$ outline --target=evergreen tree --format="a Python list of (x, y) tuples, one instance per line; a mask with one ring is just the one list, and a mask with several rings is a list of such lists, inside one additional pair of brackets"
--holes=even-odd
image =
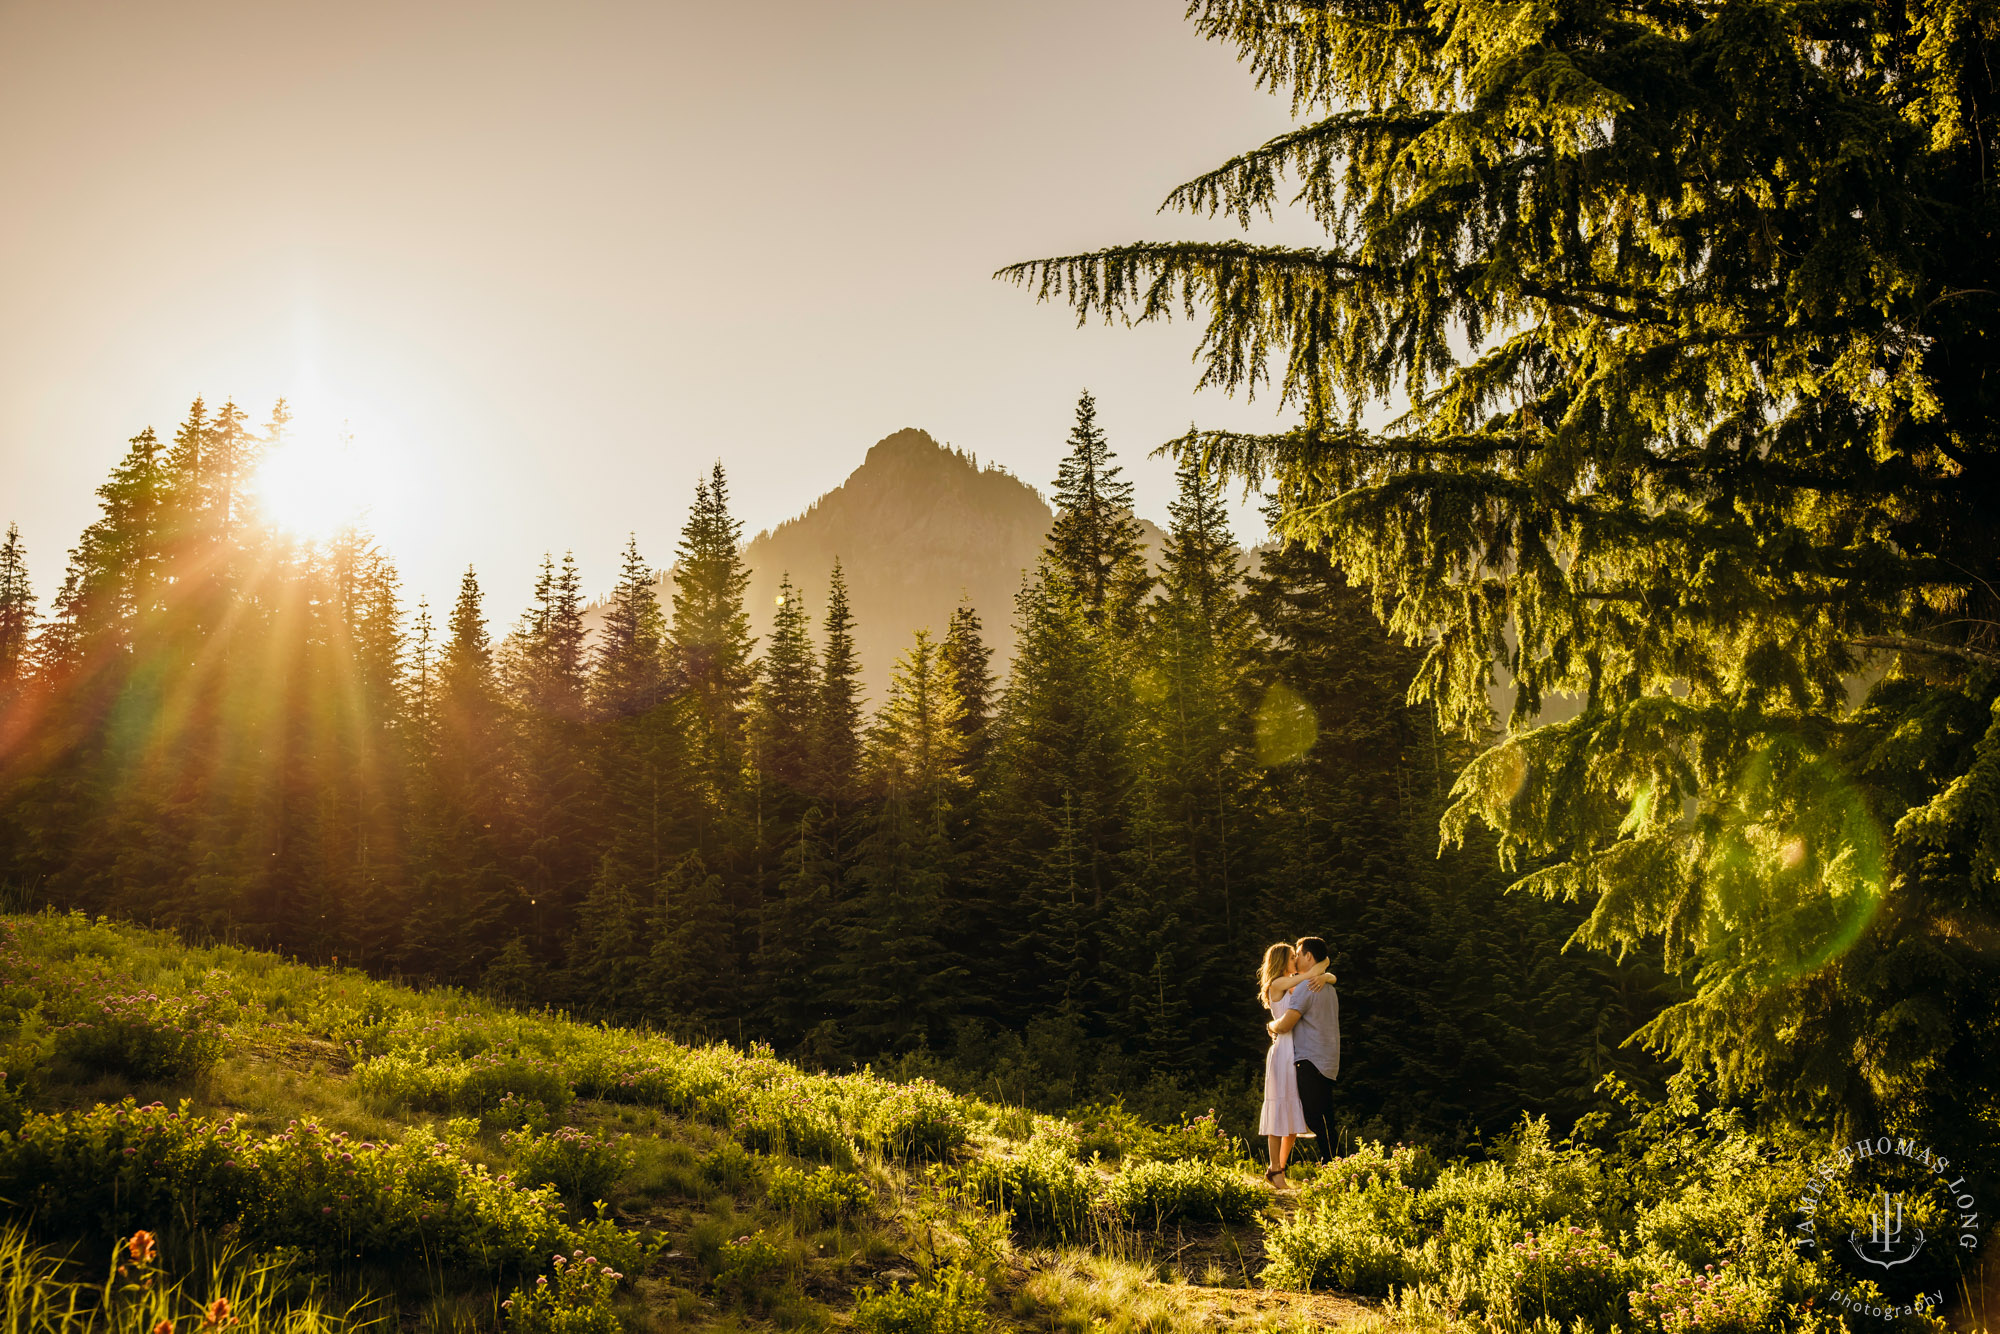
[(815, 706), (818, 695), (818, 671), (808, 633), (809, 617), (788, 576), (782, 578), (770, 643), (760, 674), (756, 714), (758, 735), (759, 766), (763, 774), (787, 791), (800, 792), (809, 788)]
[(722, 877), (711, 872), (697, 852), (682, 856), (658, 881), (650, 913), (651, 951), (646, 975), (647, 999), (655, 1014), (691, 1031), (727, 1031), (734, 1038), (732, 1018), (741, 1019), (741, 1009), (733, 996), (730, 961), (718, 957), (717, 942), (729, 939), (731, 915)]
[(13, 695), (25, 674), (36, 619), (34, 594), (28, 572), (24, 547), (16, 524), (10, 522), (4, 543), (0, 545), (0, 708)]
[(597, 639), (591, 697), (596, 715), (601, 719), (629, 719), (645, 713), (659, 702), (664, 690), (665, 625), (653, 574), (640, 555), (634, 537), (628, 537), (619, 577)]
[(1111, 997), (1116, 1028), (1154, 1064), (1193, 1070), (1208, 1065), (1233, 1042), (1243, 958), (1255, 953), (1255, 939), (1247, 934), (1249, 854), (1254, 846), (1252, 692), (1257, 640), (1238, 586), (1242, 572), (1216, 480), (1184, 463), (1170, 517), (1159, 598), (1148, 604), (1139, 679), (1140, 749), (1127, 876), (1108, 924), (1109, 955), (1119, 976), (1150, 979), (1150, 985)]
[(973, 607), (964, 601), (956, 608), (940, 648), (940, 664), (960, 704), (960, 728), (968, 770), (976, 773), (985, 754), (995, 680), (990, 668), (991, 650), (983, 641), (981, 620)]
[(162, 610), (169, 548), (170, 480), (155, 433), (150, 428), (129, 440), (127, 453), (97, 492), (101, 514), (85, 531), (71, 558), (63, 587), (56, 601), (54, 632), (38, 654), (49, 669), (57, 674), (89, 665), (99, 671), (116, 671), (112, 658), (126, 656), (137, 646), (143, 622)]
[(1125, 481), (1095, 417), (1095, 400), (1086, 390), (1079, 399), (1069, 443), (1072, 448), (1060, 467), (1054, 495), (1055, 516), (1047, 540), (1051, 571), (1065, 594), (1082, 606), (1091, 625), (1124, 635), (1136, 629), (1139, 609), (1152, 583), (1142, 547), (1142, 528), (1132, 510), (1132, 483)]
[[(1018, 266), (1010, 275), (1105, 316), (1207, 310), (1204, 383), (1248, 389), (1275, 367), (1302, 424), (1277, 436), (1193, 431), (1175, 446), (1235, 476), (1275, 483), (1286, 537), (1330, 544), (1400, 634), (1430, 646), (1414, 688), (1453, 724), (1480, 730), (1496, 669), (1515, 691), (1508, 732), (1463, 771), (1449, 833), (1482, 819), (1532, 872), (1523, 887), (1596, 905), (1584, 939), (1611, 951), (1645, 948), (1701, 985), (1652, 1024), (1647, 1039), (1777, 1111), (1850, 1129), (1901, 1119), (1928, 1134), (1988, 1144), (1995, 1133), (1969, 1110), (2000, 1098), (2000, 1069), (1983, 1054), (2000, 979), (1973, 941), (1994, 929), (1990, 850), (2000, 838), (1993, 747), (2000, 515), (1988, 477), (2000, 452), (2000, 362), (1977, 293), (2000, 289), (2000, 220), (1987, 148), (2000, 137), (1993, 24), (1932, 0), (1830, 14), (1771, 3), (1499, 12), (1489, 7), (1197, 0), (1193, 20), (1311, 119), (1175, 191), (1172, 206), (1252, 222), (1281, 196), (1296, 198), (1328, 234), (1311, 250), (1233, 241), (1135, 246)], [(1848, 688), (1870, 652), (1894, 656), (1864, 707), (1848, 714)], [(1409, 412), (1380, 432), (1358, 425), (1367, 400), (1408, 392)], [(1551, 691), (1582, 699), (1578, 718), (1535, 726)]]
[(592, 690), (596, 719), (593, 745), (601, 807), (597, 868), (568, 949), (572, 995), (599, 1012), (630, 1015), (644, 1009), (648, 990), (640, 982), (652, 954), (650, 915), (656, 891), (691, 837), (693, 818), (688, 797), (692, 784), (683, 729), (683, 702), (666, 698), (664, 626), (654, 578), (629, 538), (620, 575), (599, 636)]
[(991, 1001), (1013, 1020), (1039, 1008), (1058, 1007), (1074, 1015), (1098, 1018), (1099, 996), (1084, 991), (1103, 962), (1101, 928), (1126, 846), (1132, 789), (1132, 692), (1124, 666), (1129, 647), (1121, 637), (1104, 636), (1047, 555), (1017, 601), (1017, 652), (996, 727), (984, 842), (989, 850), (979, 915), (1012, 957)]
[(505, 676), (519, 720), (517, 792), (521, 859), (518, 873), (543, 930), (562, 935), (590, 883), (595, 796), (584, 733), (589, 686), (580, 580), (573, 556), (568, 553), (559, 568), (545, 555), (531, 605), (507, 645)]
[(494, 655), (483, 612), (483, 597), (474, 570), (467, 568), (448, 623), (450, 635), (439, 664), (434, 748), (423, 760), (433, 805), (430, 827), (418, 830), (416, 882), (401, 953), (405, 967), (453, 979), (477, 975), (507, 939), (520, 932), (544, 949), (538, 914), (513, 872), (507, 849), (511, 841), (512, 748)]
[(729, 515), (725, 475), (718, 461), (709, 477), (697, 483), (696, 498), (681, 536), (670, 642), (674, 686), (693, 703), (694, 741), (713, 805), (719, 814), (735, 796), (740, 767), (746, 706), (754, 681), (748, 615), (743, 601), (750, 575), (740, 555), (740, 522)]
[(942, 1035), (959, 1002), (955, 985), (967, 972), (945, 949), (952, 894), (952, 855), (947, 826), (954, 797), (963, 783), (963, 705), (927, 631), (919, 630), (910, 651), (897, 663), (887, 697), (870, 733), (867, 750), (868, 782), (877, 799), (874, 823), (849, 874), (850, 893), (841, 932), (840, 1001), (849, 1012), (850, 1031), (872, 1051), (901, 1052)]
[(808, 633), (808, 616), (788, 576), (782, 578), (770, 644), (760, 668), (752, 723), (754, 763), (752, 899), (758, 904), (754, 948), (759, 959), (776, 962), (779, 966), (754, 970), (759, 1008), (781, 1023), (783, 1016), (773, 1013), (773, 991), (796, 991), (813, 960), (814, 945), (799, 939), (791, 908), (782, 900), (793, 891), (814, 895), (817, 885), (799, 880), (803, 854), (799, 846), (820, 816), (810, 797), (814, 719), (818, 694), (817, 665)]
[(836, 558), (830, 578), (825, 644), (819, 676), (819, 694), (813, 722), (813, 790), (817, 795), (837, 801), (848, 795), (859, 766), (861, 703), (860, 666), (853, 641), (853, 625), (842, 568)]

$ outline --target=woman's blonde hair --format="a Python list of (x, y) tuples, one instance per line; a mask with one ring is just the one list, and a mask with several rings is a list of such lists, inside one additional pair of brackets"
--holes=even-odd
[(1277, 942), (1267, 948), (1258, 972), (1257, 990), (1260, 1001), (1268, 1001), (1268, 989), (1272, 981), (1283, 975), (1290, 965), (1293, 954), (1293, 946), (1285, 942)]

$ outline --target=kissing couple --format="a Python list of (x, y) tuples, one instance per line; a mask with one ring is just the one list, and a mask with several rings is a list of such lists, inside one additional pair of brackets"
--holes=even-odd
[(1268, 1139), (1267, 1181), (1275, 1190), (1283, 1180), (1295, 1142), (1302, 1135), (1316, 1140), (1320, 1163), (1329, 1162), (1334, 1149), (1331, 1125), (1333, 1080), (1338, 1077), (1340, 1057), (1339, 1005), (1334, 976), (1327, 971), (1329, 950), (1323, 938), (1309, 935), (1294, 944), (1274, 943), (1266, 951), (1257, 977), (1260, 1002), (1272, 1013), (1266, 1028), (1273, 1041), (1267, 1054), (1260, 1131)]

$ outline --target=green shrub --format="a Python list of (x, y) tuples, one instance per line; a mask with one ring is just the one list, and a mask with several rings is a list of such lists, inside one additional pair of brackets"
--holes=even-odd
[(703, 1156), (698, 1165), (699, 1174), (704, 1181), (713, 1186), (732, 1193), (740, 1191), (751, 1183), (757, 1176), (756, 1161), (741, 1144), (731, 1140), (725, 1141), (714, 1150)]
[(1109, 1103), (1085, 1105), (1069, 1113), (1068, 1120), (1073, 1126), (1076, 1137), (1076, 1156), (1086, 1159), (1098, 1157), (1115, 1162), (1136, 1151), (1152, 1132), (1152, 1128), (1135, 1114), (1125, 1110), (1121, 1100)]
[(533, 1285), (518, 1287), (502, 1305), (509, 1334), (620, 1334), (621, 1325), (611, 1307), (611, 1295), (623, 1274), (578, 1249), (571, 1256), (555, 1255), (552, 1262), (555, 1282), (551, 1283), (548, 1275), (539, 1276)]
[(1223, 1130), (1212, 1108), (1206, 1114), (1183, 1118), (1178, 1124), (1148, 1131), (1133, 1148), (1134, 1156), (1161, 1161), (1197, 1161), (1213, 1163), (1234, 1163), (1247, 1160), (1242, 1143)]
[(236, 1223), (244, 1244), (260, 1249), (289, 1245), (323, 1260), (400, 1261), (415, 1253), (479, 1272), (536, 1265), (539, 1256), (580, 1242), (625, 1262), (637, 1245), (608, 1222), (566, 1226), (549, 1188), (524, 1188), (473, 1163), (424, 1128), (413, 1129), (399, 1145), (359, 1141), (306, 1120), (262, 1139), (234, 1120), (221, 1122), (128, 1099), (122, 1104), (29, 1119), (16, 1135), (0, 1135), (0, 1196), (34, 1218), (36, 1228), (49, 1236), (90, 1238), (171, 1221), (192, 1230)]
[(820, 1226), (862, 1211), (872, 1203), (873, 1194), (865, 1180), (853, 1173), (824, 1166), (810, 1171), (779, 1164), (772, 1171), (767, 1197), (772, 1207), (785, 1211), (803, 1226)]
[(715, 1291), (757, 1310), (767, 1309), (789, 1285), (795, 1268), (794, 1256), (760, 1231), (722, 1241), (712, 1262)]
[(538, 1104), (551, 1116), (572, 1102), (573, 1092), (557, 1066), (539, 1057), (488, 1051), (466, 1058), (432, 1061), (423, 1056), (397, 1052), (365, 1060), (355, 1067), (352, 1081), (359, 1092), (391, 1107), (439, 1111), (481, 1113), (497, 1107), (509, 1093), (521, 1102)]
[(1726, 1264), (1706, 1267), (1701, 1274), (1679, 1273), (1642, 1284), (1628, 1295), (1634, 1325), (1653, 1334), (1748, 1334), (1766, 1328), (1778, 1303), (1777, 1294), (1742, 1270)]
[(1364, 1189), (1379, 1182), (1392, 1183), (1414, 1190), (1425, 1190), (1436, 1184), (1442, 1168), (1428, 1147), (1399, 1145), (1387, 1150), (1380, 1142), (1363, 1141), (1353, 1153), (1327, 1163), (1313, 1177), (1315, 1192), (1334, 1193)]
[(1574, 1225), (1529, 1235), (1490, 1256), (1485, 1281), (1489, 1314), (1502, 1310), (1524, 1324), (1548, 1320), (1560, 1326), (1604, 1331), (1622, 1322), (1626, 1297), (1642, 1272), (1595, 1233)]
[(820, 1081), (802, 1078), (740, 1091), (733, 1102), (729, 1124), (745, 1147), (760, 1154), (785, 1153), (822, 1162), (846, 1163), (853, 1160), (853, 1144), (844, 1126), (838, 1099)]
[(502, 1127), (503, 1131), (524, 1130), (540, 1133), (550, 1130), (553, 1119), (548, 1108), (540, 1102), (525, 1099), (513, 1091), (506, 1091), (494, 1105), (480, 1114), (482, 1123), (490, 1127)]
[(55, 1057), (93, 1073), (119, 1074), (135, 1079), (177, 1080), (195, 1077), (208, 1071), (221, 1056), (225, 1041), (217, 1014), (221, 999), (200, 991), (187, 996), (163, 997), (147, 990), (98, 995), (71, 1007), (66, 1022), (52, 1027)]
[(940, 1161), (956, 1155), (970, 1139), (970, 1127), (963, 1100), (925, 1078), (899, 1084), (863, 1076), (847, 1076), (857, 1106), (856, 1117), (858, 1137), (888, 1156), (910, 1161)]
[(1269, 1263), (1261, 1275), (1266, 1286), (1301, 1289), (1333, 1288), (1371, 1297), (1387, 1296), (1395, 1286), (1413, 1281), (1419, 1275), (1413, 1256), (1391, 1236), (1385, 1234), (1377, 1217), (1358, 1194), (1328, 1195), (1313, 1201), (1302, 1201), (1297, 1211), (1269, 1231), (1264, 1244)]
[(565, 1125), (549, 1134), (538, 1134), (529, 1128), (501, 1134), (501, 1142), (515, 1154), (518, 1179), (527, 1185), (551, 1185), (579, 1212), (588, 1203), (604, 1196), (631, 1165), (634, 1157), (624, 1135), (601, 1134)]
[(851, 1323), (862, 1334), (979, 1334), (990, 1324), (983, 1309), (987, 1290), (983, 1280), (955, 1266), (943, 1270), (931, 1284), (906, 1286), (894, 1284), (881, 1293), (870, 1287), (858, 1289)]
[(27, 1080), (17, 1059), (9, 1059), (7, 1063), (16, 1067), (12, 1071), (0, 1069), (0, 1132), (10, 1133), (18, 1130), (29, 1113), (27, 1102)]
[(1032, 1143), (1015, 1159), (985, 1159), (973, 1166), (967, 1182), (981, 1203), (1006, 1210), (1020, 1230), (1068, 1239), (1083, 1231), (1091, 1213), (1094, 1175), (1052, 1145)]
[(1077, 1159), (1085, 1156), (1082, 1137), (1077, 1125), (1067, 1119), (1034, 1115), (1028, 1141), (1029, 1150), (1053, 1153), (1066, 1158)]
[(1237, 1170), (1196, 1158), (1173, 1161), (1141, 1161), (1127, 1164), (1109, 1184), (1106, 1199), (1113, 1212), (1127, 1223), (1158, 1228), (1174, 1222), (1244, 1223), (1254, 1217), (1264, 1194)]

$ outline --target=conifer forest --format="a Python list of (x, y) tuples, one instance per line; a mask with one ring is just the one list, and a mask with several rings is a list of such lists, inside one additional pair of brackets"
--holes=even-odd
[[(1562, 951), (1582, 914), (1504, 889), (1490, 839), (1438, 855), (1437, 821), (1471, 745), (1404, 697), (1422, 659), (1377, 624), (1366, 596), (1323, 554), (1298, 545), (1247, 559), (1227, 531), (1220, 482), (1184, 465), (1160, 563), (1146, 560), (1122, 471), (1085, 395), (1052, 496), (1056, 520), (1013, 608), (960, 607), (948, 625), (915, 632), (879, 705), (864, 708), (843, 581), (786, 590), (767, 644), (748, 636), (740, 532), (721, 463), (694, 488), (667, 608), (645, 555), (632, 546), (593, 635), (573, 560), (546, 560), (525, 614), (496, 626), (474, 570), (448, 610), (406, 606), (391, 559), (359, 532), (305, 547), (258, 523), (239, 482), (285, 428), (284, 409), (255, 431), (237, 407), (196, 404), (168, 443), (142, 433), (99, 493), (103, 517), (82, 537), (44, 618), (26, 603), (18, 539), (0, 555), (8, 579), (6, 874), (17, 896), (61, 906), (696, 1036), (762, 1041), (817, 1066), (896, 1063), (1039, 1104), (1124, 1098), (1173, 1110), (1199, 1093), (1239, 1114), (1263, 1052), (1251, 972), (1264, 943), (1319, 927), (1335, 940), (1355, 1022), (1391, 1040), (1355, 1061), (1348, 1088), (1358, 1125), (1452, 1139), (1502, 1128), (1522, 1106), (1579, 1115), (1605, 1073), (1653, 1069), (1618, 1044), (1671, 994), (1659, 971)], [(987, 617), (1015, 617), (1022, 648), (1003, 676), (982, 640)]]
[[(894, 663), (864, 661), (853, 569), (757, 569), (779, 592), (753, 609), (741, 470), (723, 442), (689, 464), (671, 551), (624, 538), (615, 588), (587, 587), (575, 551), (545, 553), (531, 587), (498, 587), (468, 565), (448, 606), (413, 596), (389, 544), (357, 524), (311, 540), (271, 520), (255, 479), (295, 434), (291, 407), (204, 399), (130, 437), (67, 552), (0, 544), (0, 1067), (0, 1291), (121, 1312), (48, 1247), (107, 1245), (137, 1312), (167, 1264), (222, 1308), (7, 1330), (221, 1330), (234, 1310), (290, 1311), (285, 1329), (505, 1329), (521, 1334), (845, 1328), (868, 1334), (1272, 1334), (1351, 1325), (1442, 1334), (1984, 1334), (2000, 1304), (1979, 1201), (2000, 1199), (2000, 15), (1997, 1), (1189, 0), (1186, 25), (1292, 121), (1164, 195), (1157, 239), (1008, 262), (989, 288), (1050, 325), (1182, 326), (1198, 423), (1171, 440), (1114, 438), (1078, 375), (1043, 536), (1012, 597), (903, 627)], [(1323, 936), (1339, 999), (1331, 1142), (1284, 1163), (1265, 1136), (1267, 945)], [(1268, 432), (1198, 424), (1216, 394), (1275, 407)], [(1172, 477), (1171, 505), (1143, 515), (1133, 478)], [(1261, 497), (1265, 532), (1240, 532), (1242, 498)]]

